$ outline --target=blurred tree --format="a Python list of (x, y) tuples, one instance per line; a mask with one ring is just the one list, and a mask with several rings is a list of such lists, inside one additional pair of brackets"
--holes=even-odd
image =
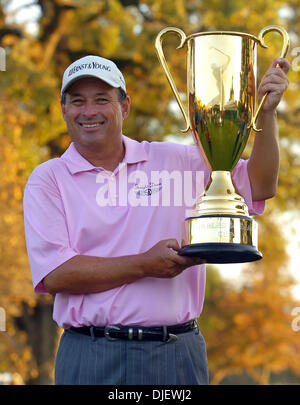
[[(24, 239), (22, 212), (22, 192), (28, 176), (36, 165), (63, 152), (70, 142), (60, 111), (59, 99), (61, 78), (65, 67), (77, 58), (89, 54), (100, 54), (115, 61), (125, 74), (128, 92), (132, 99), (132, 109), (123, 132), (135, 139), (161, 140), (168, 134), (180, 134), (179, 129), (183, 127), (183, 120), (174, 108), (173, 97), (156, 56), (154, 46), (155, 37), (162, 28), (173, 25), (181, 27), (187, 34), (198, 31), (221, 29), (244, 31), (254, 34), (268, 24), (284, 25), (292, 34), (292, 47), (297, 45), (299, 32), (299, 12), (296, 0), (287, 3), (282, 0), (261, 0), (246, 4), (240, 1), (153, 0), (33, 0), (27, 3), (20, 3), (15, 11), (11, 9), (12, 0), (1, 0), (0, 5), (0, 46), (5, 48), (7, 55), (7, 72), (0, 72), (0, 123), (1, 155), (0, 166), (2, 182), (0, 188), (0, 249), (1, 255), (0, 278), (0, 304), (7, 312), (7, 332), (0, 333), (0, 371), (10, 369), (21, 374), (27, 383), (50, 383), (52, 376), (53, 359), (58, 331), (51, 318), (52, 296), (38, 296), (33, 293)], [(219, 290), (207, 293), (206, 312), (209, 316), (208, 333), (208, 347), (214, 381), (219, 381), (229, 373), (244, 369), (252, 373), (262, 383), (267, 371), (293, 366), (281, 356), (280, 366), (274, 363), (271, 352), (279, 351), (278, 335), (275, 331), (278, 324), (282, 325), (292, 302), (288, 294), (290, 282), (283, 280), (282, 275), (286, 268), (285, 243), (276, 227), (276, 221), (269, 211), (261, 218), (260, 239), (264, 256), (263, 262), (249, 266), (248, 284), (237, 291), (231, 291), (221, 280)], [(300, 193), (297, 185), (300, 177), (299, 166), (299, 74), (294, 71), (290, 73), (291, 86), (278, 112), (281, 135), (282, 162), (278, 195), (269, 206), (278, 212), (297, 207)], [(186, 50), (175, 50), (179, 38), (170, 36), (165, 42), (166, 56), (179, 90), (184, 94), (186, 83)], [(258, 49), (260, 76), (279, 52), (280, 42), (275, 34), (265, 39), (271, 45), (269, 50)], [(29, 32), (26, 23), (15, 18), (33, 5), (38, 8), (37, 32)], [(260, 346), (254, 346), (255, 333), (264, 331), (262, 319), (263, 307), (271, 323)], [(290, 351), (289, 358), (297, 359), (295, 336), (284, 331), (284, 340)], [(218, 360), (218, 350), (228, 351), (228, 355)], [(264, 344), (268, 345), (265, 360), (262, 356)], [(248, 323), (252, 327), (247, 338), (246, 331)], [(281, 322), (275, 320), (276, 310)], [(244, 155), (249, 153), (251, 144)]]

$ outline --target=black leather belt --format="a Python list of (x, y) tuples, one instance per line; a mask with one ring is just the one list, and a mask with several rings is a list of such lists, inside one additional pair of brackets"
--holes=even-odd
[(169, 342), (177, 340), (177, 334), (185, 333), (199, 328), (195, 320), (190, 321), (182, 324), (166, 326), (157, 326), (149, 327), (134, 325), (125, 326), (119, 325), (109, 325), (101, 327), (95, 326), (72, 327), (68, 328), (72, 331), (82, 334), (94, 337), (104, 337), (109, 340), (112, 341), (120, 339), (144, 341), (158, 341)]

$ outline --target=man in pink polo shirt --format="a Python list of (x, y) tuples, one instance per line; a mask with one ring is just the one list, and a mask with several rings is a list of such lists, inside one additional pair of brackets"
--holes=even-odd
[[(24, 191), (24, 213), (26, 240), (34, 288), (37, 293), (55, 294), (53, 318), (64, 330), (56, 359), (55, 384), (208, 384), (208, 372), (205, 343), (195, 319), (199, 317), (203, 307), (205, 284), (205, 267), (200, 259), (181, 256), (177, 253), (185, 237), (183, 224), (193, 207), (196, 198), (209, 180), (209, 172), (196, 146), (190, 146), (159, 142), (138, 142), (122, 134), (122, 125), (129, 113), (130, 103), (122, 73), (112, 61), (92, 55), (76, 60), (67, 68), (63, 77), (61, 92), (62, 111), (72, 143), (62, 156), (43, 163), (32, 172)], [(251, 214), (262, 214), (265, 200), (276, 193), (279, 164), (279, 150), (275, 110), (288, 84), (286, 76), (290, 66), (285, 59), (276, 59), (261, 82), (259, 95), (269, 92), (259, 123), (264, 132), (256, 137), (249, 161), (240, 160), (233, 171), (233, 181), (244, 198)], [(281, 68), (275, 68), (277, 62)]]

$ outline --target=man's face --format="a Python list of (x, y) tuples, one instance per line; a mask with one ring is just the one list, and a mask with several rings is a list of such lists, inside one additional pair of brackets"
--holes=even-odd
[(74, 142), (79, 145), (86, 148), (98, 146), (103, 147), (106, 142), (121, 142), (122, 127), (123, 121), (128, 115), (130, 106), (130, 100), (128, 96), (121, 104), (119, 101), (119, 90), (96, 78), (82, 78), (71, 85), (67, 91), (65, 104), (62, 104), (62, 109), (63, 117), (67, 125), (69, 134)]

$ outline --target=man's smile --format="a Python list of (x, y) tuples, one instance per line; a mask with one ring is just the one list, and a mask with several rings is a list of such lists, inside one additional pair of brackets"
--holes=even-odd
[(104, 124), (104, 121), (96, 121), (94, 122), (79, 122), (79, 125), (84, 128), (87, 129), (94, 129), (98, 128)]

